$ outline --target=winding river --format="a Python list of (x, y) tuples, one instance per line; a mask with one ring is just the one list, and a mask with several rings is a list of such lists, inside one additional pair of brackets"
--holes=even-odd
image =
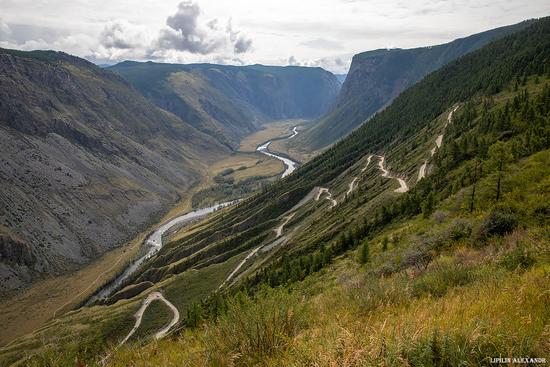
[[(258, 146), (256, 150), (266, 155), (277, 159), (283, 162), (286, 168), (281, 177), (282, 179), (290, 174), (295, 170), (297, 166), (297, 162), (294, 161), (288, 158), (271, 153), (268, 149), (269, 145), (276, 139), (273, 139), (263, 144)], [(297, 126), (292, 129), (292, 135), (286, 139), (291, 139), (295, 137), (298, 133)]]
[(86, 305), (90, 305), (97, 300), (109, 297), (114, 291), (118, 290), (125, 281), (146, 261), (159, 252), (163, 245), (162, 236), (174, 226), (187, 223), (205, 216), (219, 209), (231, 205), (237, 201), (219, 203), (209, 207), (199, 209), (174, 218), (162, 225), (150, 235), (147, 238), (144, 242), (146, 249), (146, 253), (134, 261), (115, 279), (99, 291), (87, 301)]
[[(219, 209), (235, 203), (237, 201), (231, 201), (196, 210), (177, 217), (163, 224), (143, 241), (146, 249), (145, 254), (135, 260), (123, 270), (124, 271), (111, 282), (102, 288), (86, 302), (86, 306), (92, 304), (98, 300), (107, 298), (120, 288), (128, 278), (138, 270), (143, 263), (158, 253), (163, 245), (162, 237), (168, 231), (175, 226), (187, 223), (205, 216)], [(281, 177), (285, 177), (292, 173), (297, 167), (297, 162), (285, 157), (274, 154), (268, 151), (268, 146), (274, 141), (271, 140), (259, 146), (256, 150), (266, 155), (280, 160), (284, 163), (286, 168)], [(298, 134), (297, 125), (292, 130), (292, 134), (287, 139), (293, 138)]]

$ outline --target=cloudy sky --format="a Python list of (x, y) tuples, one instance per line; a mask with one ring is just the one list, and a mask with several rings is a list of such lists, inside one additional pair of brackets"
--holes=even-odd
[(35, 49), (49, 49), (60, 50), (83, 57), (97, 63), (114, 63), (126, 59), (184, 63), (203, 62), (238, 64), (260, 63), (278, 65), (296, 64), (323, 67), (336, 73), (346, 73), (352, 54), (372, 49), (400, 47), (405, 48), (438, 44), (485, 30), (518, 22), (522, 20), (550, 15), (550, 1), (546, 0), (329, 0), (106, 0), (0, 0), (0, 47), (28, 50)]

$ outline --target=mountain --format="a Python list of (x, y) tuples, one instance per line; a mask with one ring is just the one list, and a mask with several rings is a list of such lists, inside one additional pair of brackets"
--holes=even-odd
[(173, 113), (200, 130), (214, 137), (222, 143), (236, 149), (241, 138), (257, 130), (262, 123), (274, 120), (297, 118), (316, 118), (324, 114), (333, 103), (341, 86), (334, 75), (320, 68), (313, 68), (292, 66), (282, 67), (257, 65), (241, 66), (202, 64), (179, 65), (148, 62), (144, 63), (126, 61), (109, 68), (123, 77), (152, 102), (158, 106)]
[(344, 83), (333, 107), (326, 115), (321, 118), (291, 144), (296, 147), (306, 147), (310, 150), (316, 150), (326, 147), (349, 133), (374, 115), (378, 111), (386, 107), (404, 90), (418, 81), (431, 72), (438, 69), (449, 62), (477, 49), (494, 40), (525, 28), (534, 21), (528, 20), (514, 25), (498, 28), (463, 38), (441, 45), (409, 49), (382, 49), (360, 53), (353, 57), (351, 66)]
[(344, 83), (347, 76), (347, 74), (335, 74), (336, 77), (338, 81), (342, 84)]
[[(100, 363), (114, 366), (176, 364), (183, 360), (190, 365), (383, 365), (400, 366), (475, 365), (506, 350), (512, 355), (539, 356), (547, 352), (548, 298), (540, 296), (550, 291), (547, 279), (548, 259), (550, 128), (550, 18), (544, 18), (519, 31), (489, 44), (440, 68), (400, 94), (384, 111), (285, 178), (233, 206), (179, 230), (109, 304), (78, 308), (0, 350), (0, 358), (11, 363), (36, 353), (27, 363), (40, 365)], [(168, 325), (172, 337), (148, 343)], [(513, 297), (503, 296), (503, 289), (514, 289)], [(143, 317), (133, 318), (137, 310), (143, 310)], [(117, 347), (122, 340), (129, 346)]]
[(58, 52), (48, 51), (26, 52), (0, 49), (0, 262), (1, 292), (22, 287), (38, 277), (73, 269), (126, 241), (166, 212), (178, 199), (181, 193), (197, 182), (203, 165), (229, 151), (213, 139), (175, 116), (153, 105), (116, 74), (98, 67), (82, 59)]

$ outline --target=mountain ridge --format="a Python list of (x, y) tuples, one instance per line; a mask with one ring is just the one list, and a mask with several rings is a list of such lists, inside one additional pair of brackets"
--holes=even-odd
[(406, 88), (416, 82), (429, 73), (457, 58), (478, 49), (489, 42), (525, 28), (535, 21), (527, 20), (516, 24), (493, 29), (457, 39), (445, 44), (407, 49), (380, 49), (362, 52), (354, 55), (349, 71), (331, 111), (317, 121), (297, 139), (291, 143), (295, 146), (306, 146), (310, 150), (316, 150), (324, 148), (352, 131), (385, 107)]
[(315, 118), (327, 111), (334, 101), (340, 85), (333, 74), (323, 69), (292, 66), (281, 67), (277, 66), (253, 65), (240, 66), (208, 64), (174, 64), (147, 62), (126, 61), (108, 68), (119, 74), (156, 105), (175, 114), (200, 130), (214, 137), (223, 144), (236, 149), (241, 138), (259, 129), (262, 124), (270, 121), (293, 118)]

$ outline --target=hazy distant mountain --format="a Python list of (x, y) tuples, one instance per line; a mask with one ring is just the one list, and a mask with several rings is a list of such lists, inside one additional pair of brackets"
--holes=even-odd
[(530, 25), (534, 21), (525, 21), (514, 25), (498, 28), (453, 41), (442, 45), (410, 49), (379, 49), (358, 54), (353, 57), (351, 67), (332, 110), (309, 129), (295, 139), (292, 143), (297, 146), (306, 146), (313, 150), (322, 148), (343, 137), (369, 118), (378, 111), (386, 106), (405, 89), (418, 81), (431, 72), (459, 57), (480, 48), (491, 41), (520, 30)]
[(347, 74), (335, 74), (335, 76), (339, 82), (343, 84), (347, 76)]
[(228, 151), (225, 147), (172, 114), (158, 108), (144, 98), (113, 72), (102, 69), (82, 59), (65, 54), (49, 51), (24, 52), (0, 49), (0, 263), (1, 291), (21, 286), (41, 273), (59, 272), (85, 262), (126, 240), (162, 213), (177, 200), (181, 191), (190, 187), (198, 177), (199, 164)]
[(291, 118), (316, 118), (326, 113), (335, 100), (340, 87), (339, 82), (333, 74), (320, 68), (290, 66), (284, 67), (255, 65), (247, 66), (238, 66), (203, 64), (180, 65), (148, 62), (144, 63), (125, 61), (110, 68), (128, 81), (145, 96), (158, 106), (173, 113), (200, 130), (213, 136), (221, 142), (235, 148), (242, 137), (258, 129), (261, 123), (268, 121)]

